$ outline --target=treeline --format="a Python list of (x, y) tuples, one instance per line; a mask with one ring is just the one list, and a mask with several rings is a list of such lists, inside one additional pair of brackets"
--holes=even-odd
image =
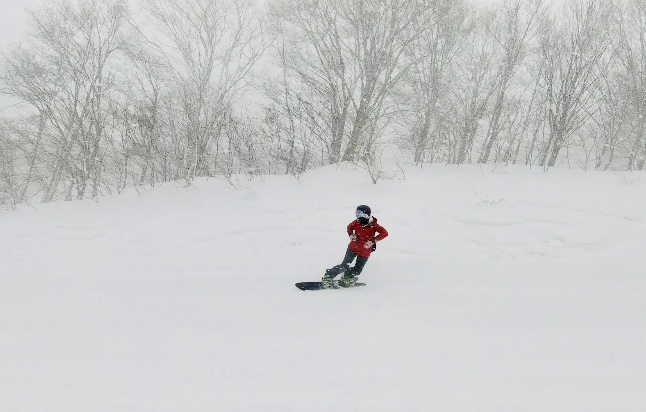
[(126, 0), (57, 0), (29, 13), (29, 32), (23, 41), (4, 50), (0, 66), (0, 91), (13, 106), (2, 111), (0, 134), (0, 204), (10, 205), (34, 199), (46, 201), (93, 197), (121, 192), (126, 187), (181, 180), (189, 184), (196, 176), (232, 176), (236, 174), (299, 174), (310, 168), (343, 161), (363, 165), (376, 181), (381, 175), (380, 161), (385, 147), (397, 147), (408, 163), (516, 163), (548, 168), (564, 162), (579, 168), (642, 170), (646, 159), (646, 3), (642, 0), (566, 0), (551, 5), (545, 0), (504, 0), (494, 8), (476, 7), (467, 0), (269, 0), (261, 9), (241, 0), (143, 0), (139, 10), (130, 11)]

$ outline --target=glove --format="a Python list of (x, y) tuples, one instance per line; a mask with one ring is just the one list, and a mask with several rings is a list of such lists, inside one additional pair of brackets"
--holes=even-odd
[(349, 236), (351, 241), (356, 241), (357, 238), (355, 234), (350, 234)]
[(372, 249), (375, 244), (375, 242), (369, 241), (368, 240), (365, 244), (365, 248), (368, 249)]

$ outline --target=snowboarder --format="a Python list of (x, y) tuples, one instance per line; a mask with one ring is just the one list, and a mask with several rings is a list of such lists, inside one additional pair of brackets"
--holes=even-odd
[[(389, 235), (386, 229), (379, 225), (376, 218), (372, 217), (370, 207), (366, 205), (361, 205), (356, 208), (355, 214), (357, 218), (347, 226), (347, 230), (350, 240), (345, 256), (342, 263), (326, 270), (326, 272), (322, 279), (322, 288), (328, 288), (333, 287), (333, 278), (339, 274), (344, 273), (339, 282), (340, 287), (349, 287), (353, 285), (363, 269), (371, 254), (376, 248), (376, 242), (382, 240)], [(352, 267), (349, 266), (356, 257), (355, 265)]]

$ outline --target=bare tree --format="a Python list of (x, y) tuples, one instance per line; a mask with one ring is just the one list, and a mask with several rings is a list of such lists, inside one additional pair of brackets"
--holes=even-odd
[(305, 93), (295, 95), (296, 99), (308, 98), (312, 105), (312, 117), (308, 122), (325, 143), (329, 162), (358, 160), (375, 147), (373, 132), (383, 129), (380, 121), (388, 118), (385, 103), (390, 92), (410, 67), (403, 59), (404, 53), (418, 34), (413, 28), (413, 23), (427, 2), (412, 2), (365, 0), (352, 0), (294, 1), (276, 1), (273, 7), (274, 27), (280, 27), (282, 63), (293, 82), (289, 87), (302, 89)]
[[(220, 1), (198, 0), (145, 0), (146, 7), (163, 36), (156, 34), (149, 44), (154, 44), (164, 58), (175, 80), (174, 92), (181, 103), (182, 109), (178, 132), (182, 135), (183, 149), (183, 176), (189, 183), (196, 175), (210, 175), (209, 159), (213, 150), (227, 150), (223, 147), (213, 149), (221, 143), (223, 120), (229, 115), (235, 101), (241, 97), (241, 91), (249, 81), (248, 73), (261, 55), (263, 48), (259, 22), (253, 13), (249, 2), (244, 0)], [(164, 47), (164, 39), (168, 40), (171, 47)]]
[(468, 41), (465, 42), (460, 54), (457, 66), (455, 67), (456, 83), (450, 97), (451, 101), (450, 105), (455, 115), (449, 127), (452, 138), (451, 153), (448, 160), (452, 163), (460, 164), (470, 161), (477, 133), (481, 128), (482, 120), (487, 116), (490, 102), (497, 90), (495, 74), (497, 56), (501, 54), (501, 45), (495, 41), (492, 36), (487, 35), (495, 23), (495, 13), (489, 12), (471, 16), (471, 28)]
[(417, 163), (425, 161), (434, 162), (441, 129), (446, 114), (445, 102), (453, 81), (452, 68), (463, 41), (467, 38), (465, 23), (467, 12), (463, 1), (448, 2), (427, 0), (428, 5), (413, 23), (413, 29), (419, 33), (406, 52), (406, 58), (412, 62), (411, 69), (405, 77), (396, 98), (402, 108), (403, 122), (409, 130), (409, 140), (403, 145), (409, 145), (413, 152), (413, 161)]
[(503, 58), (498, 67), (494, 84), (496, 89), (491, 110), (488, 129), (478, 163), (484, 163), (488, 162), (493, 147), (497, 143), (503, 128), (504, 118), (513, 116), (514, 112), (518, 111), (515, 105), (508, 100), (508, 94), (518, 68), (527, 55), (527, 42), (533, 34), (533, 28), (538, 18), (542, 0), (506, 0), (502, 7), (503, 19), (499, 27), (493, 26), (491, 34), (501, 45)]
[(23, 200), (20, 194), (20, 187), (21, 183), (18, 174), (16, 165), (18, 156), (17, 151), (12, 139), (7, 131), (9, 128), (6, 121), (1, 123), (0, 134), (0, 207), (12, 207)]
[[(315, 4), (308, 2), (273, 2), (271, 10), (271, 28), (276, 37), (276, 50), (279, 58), (280, 74), (279, 80), (271, 80), (265, 84), (265, 94), (273, 101), (271, 122), (282, 159), (286, 162), (287, 172), (291, 172), (290, 162), (297, 136), (311, 135), (313, 145), (323, 148), (326, 158), (321, 163), (335, 162), (339, 160), (345, 133), (346, 125), (349, 121), (351, 87), (345, 81), (347, 69), (339, 40), (339, 29), (334, 12), (329, 3)], [(326, 37), (319, 33), (330, 33)]]
[(4, 194), (0, 200), (0, 204), (3, 202), (13, 204), (24, 202), (43, 189), (42, 184), (44, 175), (41, 167), (43, 155), (43, 146), (42, 142), (44, 133), (44, 120), (42, 116), (24, 115), (2, 119), (0, 126), (0, 162), (2, 166), (0, 174), (0, 189)]
[(545, 14), (540, 29), (541, 36), (539, 58), (543, 65), (541, 69), (541, 82), (545, 104), (547, 109), (546, 118), (549, 133), (540, 156), (540, 166), (551, 167), (555, 165), (560, 151), (568, 144), (570, 137), (588, 121), (596, 103), (595, 87), (601, 79), (604, 68), (602, 64), (602, 56), (608, 52), (609, 46), (608, 19), (611, 15), (610, 10), (611, 4), (604, 0), (574, 0), (567, 3), (564, 12), (565, 18), (559, 13), (558, 17)]
[[(598, 115), (592, 118), (591, 134), (597, 137), (595, 147), (595, 169), (600, 170), (607, 170), (613, 166), (617, 156), (625, 145), (626, 135), (630, 134), (629, 128), (631, 115), (633, 109), (629, 102), (630, 98), (625, 89), (625, 79), (619, 59), (614, 58), (612, 64), (607, 73), (603, 76), (598, 85), (598, 102), (599, 108)], [(620, 35), (616, 37), (619, 42), (623, 42)]]
[[(329, 72), (319, 71), (319, 65), (308, 61), (299, 51), (302, 44), (306, 49), (309, 42), (308, 38), (299, 39), (295, 36), (287, 37), (291, 26), (290, 20), (284, 19), (278, 4), (274, 6), (270, 14), (271, 24), (268, 25), (274, 38), (274, 48), (278, 58), (278, 75), (268, 76), (263, 86), (264, 95), (269, 99), (269, 103), (264, 107), (265, 115), (262, 120), (261, 133), (268, 145), (268, 151), (275, 155), (271, 162), (273, 171), (276, 167), (283, 168), (285, 173), (299, 175), (304, 167), (328, 164), (330, 153), (340, 153), (349, 106), (349, 99), (338, 99), (337, 79)], [(323, 95), (332, 96), (332, 101), (327, 103), (319, 98)], [(312, 152), (322, 153), (320, 160), (314, 162)]]
[(169, 141), (168, 124), (173, 115), (164, 109), (171, 99), (171, 82), (172, 75), (164, 61), (157, 55), (149, 50), (144, 38), (140, 37), (140, 33), (136, 33), (140, 41), (135, 42), (125, 52), (132, 67), (128, 81), (124, 83), (128, 88), (122, 91), (124, 98), (123, 109), (118, 109), (120, 120), (118, 126), (121, 135), (126, 137), (116, 149), (123, 167), (122, 170), (127, 176), (130, 160), (134, 158), (137, 168), (138, 177), (135, 181), (140, 184), (149, 183), (152, 188), (158, 182), (164, 182), (178, 177), (171, 172), (172, 168), (169, 159), (173, 148)]
[(620, 119), (623, 119), (624, 131), (627, 136), (627, 145), (626, 149), (628, 157), (627, 168), (631, 170), (638, 169), (643, 169), (646, 162), (646, 27), (646, 2), (639, 0), (626, 0), (625, 5), (616, 16), (618, 32), (616, 39), (617, 60), (620, 64), (616, 74), (616, 86), (619, 94), (621, 111)]
[(342, 2), (341, 15), (346, 18), (353, 40), (352, 54), (357, 65), (358, 92), (352, 100), (355, 116), (347, 145), (342, 160), (353, 160), (358, 153), (362, 139), (366, 139), (366, 132), (370, 137), (370, 132), (375, 130), (377, 122), (382, 114), (383, 105), (388, 94), (410, 67), (410, 64), (403, 64), (403, 54), (417, 37), (419, 32), (412, 30), (412, 25), (426, 5), (422, 2), (418, 3), (393, 1), (359, 0), (355, 2)]
[(75, 5), (67, 1), (46, 5), (42, 10), (29, 12), (31, 23), (30, 41), (14, 48), (4, 56), (4, 68), (2, 76), (3, 92), (21, 100), (37, 111), (42, 125), (38, 130), (46, 136), (45, 143), (53, 154), (50, 158), (51, 175), (43, 197), (43, 201), (51, 201), (57, 196), (61, 183), (66, 185), (66, 198), (70, 200), (74, 191), (77, 198), (84, 198), (88, 184), (92, 189), (92, 196), (97, 197), (102, 177), (102, 143), (105, 137), (105, 107), (112, 89), (115, 72), (111, 62), (124, 41), (120, 31), (127, 12), (125, 2), (117, 0), (106, 3), (96, 0), (84, 0)]
[(343, 142), (350, 121), (351, 101), (356, 84), (350, 73), (354, 65), (343, 41), (344, 26), (337, 17), (339, 12), (332, 1), (315, 2), (309, 1), (284, 1), (274, 3), (272, 7), (272, 26), (277, 36), (277, 49), (282, 69), (281, 82), (282, 89), (270, 88), (267, 92), (277, 105), (289, 125), (289, 135), (294, 135), (296, 123), (301, 123), (319, 140), (326, 146), (328, 161), (334, 163), (340, 160)]

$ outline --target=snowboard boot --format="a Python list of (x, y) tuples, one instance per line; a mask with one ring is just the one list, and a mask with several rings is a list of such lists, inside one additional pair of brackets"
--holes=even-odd
[(333, 278), (333, 277), (326, 274), (326, 275), (323, 276), (321, 283), (322, 288), (327, 289), (332, 288), (334, 287)]
[(339, 286), (346, 288), (354, 286), (356, 282), (356, 278), (352, 275), (344, 274), (342, 278), (339, 281)]

